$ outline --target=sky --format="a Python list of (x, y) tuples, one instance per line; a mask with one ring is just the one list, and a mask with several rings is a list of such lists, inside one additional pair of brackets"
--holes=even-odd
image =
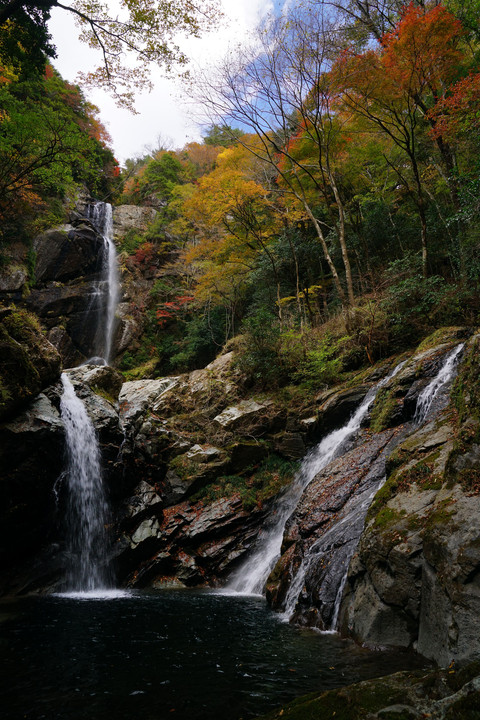
[[(201, 140), (201, 130), (192, 117), (192, 107), (182, 101), (182, 88), (180, 82), (162, 77), (162, 73), (157, 70), (151, 74), (154, 85), (152, 92), (137, 95), (135, 106), (139, 114), (135, 115), (127, 110), (118, 108), (107, 92), (99, 89), (85, 90), (86, 97), (100, 108), (100, 118), (112, 137), (114, 154), (121, 165), (127, 158), (140, 156), (145, 153), (145, 149), (158, 147), (159, 139), (173, 148), (181, 148), (188, 142)], [(206, 34), (199, 40), (189, 40), (184, 43), (179, 43), (192, 60), (195, 65), (202, 66), (224, 55), (228, 48), (246, 36), (273, 7), (270, 0), (219, 0), (227, 19), (217, 31)], [(76, 83), (77, 72), (93, 70), (99, 63), (99, 55), (78, 39), (78, 29), (72, 14), (57, 8), (53, 13), (49, 26), (58, 55), (53, 64), (65, 80)]]

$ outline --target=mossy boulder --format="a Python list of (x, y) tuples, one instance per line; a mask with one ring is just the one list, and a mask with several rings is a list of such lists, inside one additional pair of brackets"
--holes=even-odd
[(26, 311), (9, 307), (0, 309), (0, 420), (26, 404), (44, 388), (58, 379), (61, 372), (61, 358), (54, 346), (45, 338), (35, 317)]
[(341, 720), (418, 720), (422, 718), (435, 718), (439, 720), (480, 720), (480, 667), (478, 663), (473, 663), (457, 671), (454, 667), (434, 670), (405, 671), (316, 694), (311, 694), (297, 699), (283, 707), (262, 717), (262, 720)]

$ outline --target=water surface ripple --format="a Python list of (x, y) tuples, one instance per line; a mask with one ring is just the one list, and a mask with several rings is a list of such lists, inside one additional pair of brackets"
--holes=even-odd
[(257, 716), (301, 694), (325, 689), (419, 665), (418, 659), (399, 653), (371, 653), (333, 635), (322, 635), (290, 626), (268, 609), (263, 598), (230, 596), (196, 591), (164, 591), (155, 593), (135, 593), (106, 599), (101, 596), (91, 599), (55, 596), (26, 599), (1, 603), (0, 677), (3, 719), (61, 720), (131, 720), (136, 717), (145, 720), (236, 720)]

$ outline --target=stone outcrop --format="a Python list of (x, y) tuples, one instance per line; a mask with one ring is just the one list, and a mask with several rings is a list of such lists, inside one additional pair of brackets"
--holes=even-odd
[(54, 529), (56, 521), (56, 503), (54, 489), (55, 483), (62, 470), (64, 445), (63, 428), (58, 410), (46, 394), (41, 393), (31, 404), (28, 409), (11, 421), (0, 425), (0, 559), (3, 569), (2, 590), (9, 589), (10, 571), (15, 575), (19, 566), (37, 554), (39, 550), (54, 540)]
[(61, 369), (61, 358), (55, 348), (42, 333), (35, 318), (24, 311), (10, 307), (0, 309), (0, 420), (6, 417), (25, 405), (47, 386), (58, 379)]
[(66, 366), (74, 366), (91, 357), (98, 342), (97, 334), (104, 309), (99, 299), (99, 285), (104, 261), (105, 245), (104, 240), (90, 220), (74, 212), (71, 224), (48, 230), (33, 241), (35, 256), (35, 282), (26, 296), (25, 305), (38, 316), (50, 340), (57, 348)]
[(480, 476), (478, 443), (479, 411), (477, 383), (479, 364), (479, 337), (474, 337), (468, 345), (453, 392), (457, 412), (450, 410), (410, 435), (394, 452), (388, 462), (389, 478), (372, 505), (356, 556), (350, 567), (341, 613), (342, 629), (362, 642), (410, 647), (443, 665), (480, 656), (480, 550), (478, 540), (480, 533)]
[(103, 240), (90, 222), (85, 219), (78, 219), (75, 226), (67, 225), (49, 230), (34, 239), (33, 248), (36, 255), (35, 276), (37, 283), (45, 283), (49, 281), (55, 281), (64, 282), (78, 277), (97, 273), (101, 268), (103, 244)]
[(363, 528), (364, 516), (369, 503), (369, 499), (381, 483), (385, 475), (385, 458), (395, 441), (395, 430), (388, 430), (365, 439), (358, 446), (331, 463), (310, 482), (294, 512), (287, 522), (282, 549), (283, 553), (267, 584), (267, 599), (274, 608), (283, 610), (291, 583), (298, 582), (300, 573), (302, 582), (293, 618), (296, 622), (325, 629), (330, 629), (335, 611), (338, 590)]
[(330, 720), (335, 717), (344, 720), (422, 720), (427, 717), (436, 720), (473, 720), (478, 717), (478, 709), (480, 701), (480, 664), (472, 663), (462, 668), (451, 668), (440, 670), (429, 669), (399, 672), (389, 676), (366, 681), (324, 692), (311, 694), (293, 701), (285, 706), (262, 717), (262, 720), (301, 720), (311, 719), (320, 720)]
[[(282, 609), (298, 568), (305, 564), (295, 615), (296, 622), (328, 628), (338, 610), (342, 631), (365, 643), (412, 648), (443, 664), (478, 655), (479, 620), (480, 450), (480, 342), (477, 336), (468, 342), (448, 408), (446, 392), (437, 398), (434, 414), (421, 428), (410, 425), (416, 398), (459, 339), (457, 330), (449, 341), (414, 354), (378, 394), (365, 426), (310, 483), (287, 526), (280, 560), (267, 585), (272, 605)], [(395, 364), (391, 362), (364, 374), (358, 385), (324, 394), (293, 410), (272, 393), (245, 398), (232, 353), (225, 354), (203, 369), (181, 376), (124, 383), (111, 367), (85, 366), (67, 372), (94, 422), (101, 442), (108, 491), (114, 507), (114, 556), (120, 582), (135, 587), (169, 584), (221, 584), (249, 552), (275, 498), (295, 472), (291, 462), (312, 445), (319, 426), (332, 427), (348, 419), (348, 407)], [(62, 470), (63, 430), (58, 413), (61, 385), (50, 385), (22, 414), (0, 427), (4, 534), (21, 533), (22, 538), (6, 565), (20, 563), (37, 547), (59, 546), (55, 558), (62, 557), (62, 542), (53, 489), (62, 501), (62, 484), (57, 482)], [(364, 512), (384, 479), (365, 520)], [(287, 463), (288, 473), (282, 476), (281, 463)], [(35, 506), (26, 510), (32, 496)]]
[(149, 224), (153, 222), (157, 214), (157, 210), (151, 207), (146, 207), (134, 205), (120, 205), (114, 209), (113, 217), (114, 227), (114, 237), (121, 238), (130, 230), (134, 230), (141, 232), (145, 230)]
[[(186, 585), (216, 584), (219, 580), (226, 577), (238, 559), (245, 555), (257, 536), (259, 527), (267, 512), (267, 506), (247, 511), (243, 508), (241, 497), (235, 495), (208, 503), (201, 501), (195, 503), (185, 502), (166, 508), (160, 513), (160, 498), (156, 495), (150, 503), (150, 511), (145, 518), (145, 510), (132, 516), (141, 521), (133, 529), (123, 535), (120, 552), (117, 559), (118, 570), (126, 579), (126, 585), (134, 587), (161, 586), (167, 583), (179, 583)], [(124, 523), (128, 525), (133, 519), (131, 514)], [(158, 515), (151, 513), (152, 508)]]

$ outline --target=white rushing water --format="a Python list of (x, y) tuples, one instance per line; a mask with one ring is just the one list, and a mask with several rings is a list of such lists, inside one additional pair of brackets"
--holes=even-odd
[(304, 490), (318, 473), (339, 454), (343, 445), (358, 431), (374, 400), (378, 390), (400, 371), (404, 364), (403, 361), (387, 376), (369, 390), (362, 403), (344, 426), (328, 434), (305, 458), (291, 485), (278, 503), (267, 525), (260, 534), (253, 553), (232, 577), (225, 590), (246, 594), (262, 594), (267, 579), (279, 556), (286, 522), (296, 507)]
[(111, 587), (110, 574), (107, 565), (107, 541), (105, 527), (108, 521), (108, 506), (103, 483), (100, 452), (98, 441), (93, 424), (87, 413), (84, 403), (77, 396), (70, 380), (64, 372), (61, 377), (64, 391), (61, 400), (61, 415), (65, 431), (67, 461), (64, 475), (67, 484), (68, 504), (66, 516), (68, 565), (67, 578), (67, 591), (77, 593), (91, 593)]
[(415, 413), (413, 421), (415, 425), (419, 426), (427, 419), (433, 404), (440, 392), (450, 383), (453, 378), (459, 357), (464, 347), (464, 343), (461, 343), (451, 351), (437, 374), (418, 396)]
[(95, 292), (95, 304), (99, 303), (101, 308), (99, 315), (97, 334), (97, 346), (94, 350), (94, 357), (89, 361), (110, 363), (112, 359), (113, 340), (116, 327), (116, 311), (120, 294), (120, 288), (116, 248), (113, 238), (113, 213), (111, 203), (97, 202), (90, 206), (90, 217), (95, 226), (102, 235), (104, 243), (104, 250), (101, 277)]
[[(303, 559), (289, 587), (283, 606), (283, 614), (286, 620), (293, 616), (300, 595), (311, 567), (333, 551), (340, 549), (343, 571), (340, 575), (329, 626), (330, 631), (336, 631), (343, 592), (347, 580), (350, 561), (358, 545), (368, 510), (376, 494), (386, 481), (385, 475), (363, 491), (358, 492), (346, 503), (337, 520), (310, 548)], [(455, 376), (457, 362), (464, 345), (460, 344), (449, 353), (436, 375), (424, 389), (418, 398), (413, 424), (418, 427), (426, 420), (436, 399), (441, 391), (447, 389)], [(393, 374), (401, 368), (397, 367)], [(344, 532), (348, 527), (348, 533)]]

